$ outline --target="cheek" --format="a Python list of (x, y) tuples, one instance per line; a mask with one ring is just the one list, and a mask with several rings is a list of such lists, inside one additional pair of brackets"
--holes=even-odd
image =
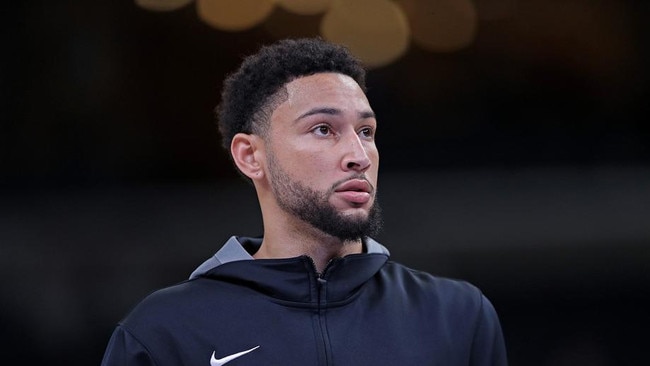
[(319, 181), (319, 177), (321, 177), (331, 169), (334, 163), (329, 154), (324, 151), (316, 151), (308, 149), (292, 148), (287, 147), (282, 153), (276, 154), (277, 159), (286, 171), (293, 177), (304, 183), (314, 183)]
[(374, 148), (370, 150), (369, 149), (368, 154), (373, 164), (377, 167), (379, 162), (379, 153), (376, 147), (372, 147)]
[(368, 150), (367, 151), (368, 156), (372, 163), (372, 168), (376, 170), (378, 169), (379, 161), (379, 155), (378, 151), (376, 147), (373, 148)]
[(333, 158), (324, 152), (307, 152), (309, 153), (297, 154), (296, 155), (298, 166), (296, 167), (297, 171), (301, 171), (303, 175), (303, 179), (308, 182), (318, 182), (320, 177), (322, 177), (329, 172), (336, 166)]
[(379, 155), (376, 149), (372, 152), (369, 152), (369, 157), (371, 161), (371, 166), (367, 173), (367, 175), (373, 184), (376, 186), (378, 179), (379, 159)]

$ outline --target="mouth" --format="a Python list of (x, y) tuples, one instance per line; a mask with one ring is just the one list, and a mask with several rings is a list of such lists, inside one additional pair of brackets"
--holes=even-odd
[(346, 181), (338, 186), (335, 190), (335, 192), (343, 192), (347, 191), (356, 192), (360, 192), (371, 193), (373, 190), (371, 184), (367, 180), (363, 179), (353, 179)]
[(370, 200), (372, 195), (373, 189), (372, 185), (366, 180), (362, 179), (352, 179), (347, 181), (346, 181), (337, 187), (334, 192), (338, 194), (345, 200), (356, 205), (361, 205), (366, 203)]

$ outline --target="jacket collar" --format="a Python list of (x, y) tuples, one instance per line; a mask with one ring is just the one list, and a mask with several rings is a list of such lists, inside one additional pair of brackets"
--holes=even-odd
[(320, 288), (326, 287), (327, 301), (341, 301), (347, 298), (382, 267), (388, 259), (389, 253), (385, 247), (370, 238), (364, 239), (365, 253), (355, 254), (333, 259), (321, 276), (317, 274), (312, 260), (308, 256), (280, 259), (262, 259), (254, 260), (252, 256), (261, 244), (262, 238), (236, 237), (232, 236), (217, 253), (203, 263), (191, 274), (190, 279), (201, 277), (244, 284), (277, 299), (298, 302), (317, 302)]

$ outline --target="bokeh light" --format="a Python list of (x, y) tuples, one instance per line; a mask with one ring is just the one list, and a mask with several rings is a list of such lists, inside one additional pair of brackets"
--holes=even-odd
[[(490, 20), (512, 17), (517, 0), (324, 0), (196, 0), (196, 8), (199, 19), (216, 29), (233, 32), (246, 30), (264, 23), (266, 31), (276, 38), (312, 37), (319, 34), (329, 41), (345, 45), (370, 68), (385, 66), (397, 60), (407, 51), (411, 41), (422, 49), (435, 52), (455, 52), (471, 45), (476, 35), (479, 18)], [(194, 0), (134, 0), (137, 5), (145, 9), (155, 11), (172, 11), (187, 5)], [(273, 11), (276, 6), (284, 11)]]
[(307, 15), (299, 15), (285, 11), (274, 11), (265, 21), (262, 26), (262, 27), (269, 35), (275, 39), (295, 38), (312, 37), (316, 37), (320, 35), (320, 31), (319, 27), (321, 16), (317, 15), (305, 16)]
[(303, 15), (313, 15), (317, 14), (322, 13), (328, 9), (332, 1), (333, 0), (276, 0), (279, 6), (283, 8), (288, 11), (298, 14)]
[(474, 0), (478, 14), (479, 19), (488, 21), (495, 20), (508, 19), (513, 17), (516, 10), (517, 0)]
[(330, 8), (323, 18), (321, 25), (321, 35), (329, 41), (345, 45), (370, 68), (384, 66), (394, 61), (404, 54), (408, 48), (409, 42), (409, 29), (407, 19), (401, 8), (394, 1), (384, 0), (333, 0)]
[(251, 28), (259, 24), (265, 20), (274, 8), (275, 4), (274, 0), (197, 0), (197, 12), (200, 19), (211, 26), (221, 30), (232, 31), (239, 31)]
[(144, 9), (152, 11), (173, 11), (181, 8), (187, 5), (194, 0), (135, 0), (135, 4)]
[(475, 38), (478, 22), (477, 10), (473, 2), (469, 0), (400, 0), (396, 1), (402, 6), (410, 22), (411, 30), (414, 43), (427, 50), (438, 52), (453, 52), (469, 46)]

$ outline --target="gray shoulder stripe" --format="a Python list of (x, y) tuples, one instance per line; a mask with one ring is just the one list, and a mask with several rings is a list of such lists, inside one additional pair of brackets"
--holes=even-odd
[(241, 245), (235, 236), (232, 236), (217, 253), (204, 262), (190, 275), (190, 280), (197, 277), (222, 264), (234, 261), (245, 260), (252, 260), (253, 258)]

